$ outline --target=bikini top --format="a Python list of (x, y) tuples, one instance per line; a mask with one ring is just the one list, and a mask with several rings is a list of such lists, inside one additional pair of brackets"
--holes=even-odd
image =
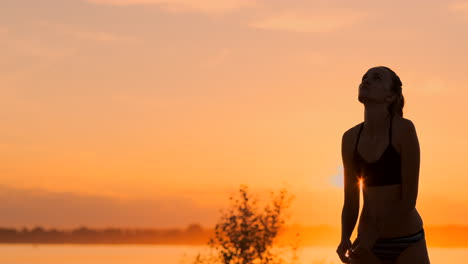
[(380, 186), (396, 184), (402, 184), (401, 167), (401, 157), (392, 144), (392, 126), (393, 114), (390, 119), (389, 144), (379, 159), (373, 162), (368, 162), (364, 160), (357, 150), (360, 135), (365, 122), (361, 123), (355, 146), (353, 159), (357, 175), (364, 178), (364, 186)]

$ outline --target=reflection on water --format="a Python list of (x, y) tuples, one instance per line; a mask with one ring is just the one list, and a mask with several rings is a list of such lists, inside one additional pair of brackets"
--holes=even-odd
[[(165, 264), (180, 264), (192, 256), (199, 252), (205, 252), (206, 247), (200, 246), (149, 245), (41, 245), (19, 244), (0, 244), (0, 263), (19, 264), (60, 264), (64, 263), (71, 264), (103, 264), (107, 263), (118, 264), (154, 264), (158, 263)], [(341, 263), (338, 258), (333, 247), (303, 247), (299, 249), (300, 262), (306, 264), (328, 264)], [(468, 262), (468, 248), (429, 248), (429, 252), (432, 264), (443, 263), (460, 263), (461, 260)]]

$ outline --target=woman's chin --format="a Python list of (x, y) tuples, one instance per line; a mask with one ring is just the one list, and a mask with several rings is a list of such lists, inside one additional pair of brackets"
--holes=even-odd
[(363, 103), (367, 102), (367, 97), (364, 95), (359, 95), (358, 98), (359, 102)]

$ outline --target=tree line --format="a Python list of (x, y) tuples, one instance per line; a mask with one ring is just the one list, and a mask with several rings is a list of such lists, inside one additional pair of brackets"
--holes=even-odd
[(38, 226), (31, 228), (24, 227), (19, 229), (11, 228), (0, 228), (0, 243), (69, 243), (98, 244), (102, 243), (107, 244), (198, 244), (204, 244), (213, 232), (213, 229), (205, 228), (198, 224), (191, 224), (184, 228), (169, 228), (165, 229), (137, 228), (103, 228), (99, 229), (83, 226), (72, 229), (60, 229), (52, 228), (48, 229)]

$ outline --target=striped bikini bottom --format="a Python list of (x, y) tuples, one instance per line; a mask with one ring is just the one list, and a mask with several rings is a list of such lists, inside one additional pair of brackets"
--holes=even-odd
[[(420, 229), (422, 230), (410, 235), (388, 238), (378, 238), (371, 251), (385, 264), (390, 263), (388, 264), (394, 263), (400, 254), (407, 248), (413, 244), (425, 238), (425, 234), (424, 229)], [(355, 242), (359, 240), (359, 233), (358, 237)]]

